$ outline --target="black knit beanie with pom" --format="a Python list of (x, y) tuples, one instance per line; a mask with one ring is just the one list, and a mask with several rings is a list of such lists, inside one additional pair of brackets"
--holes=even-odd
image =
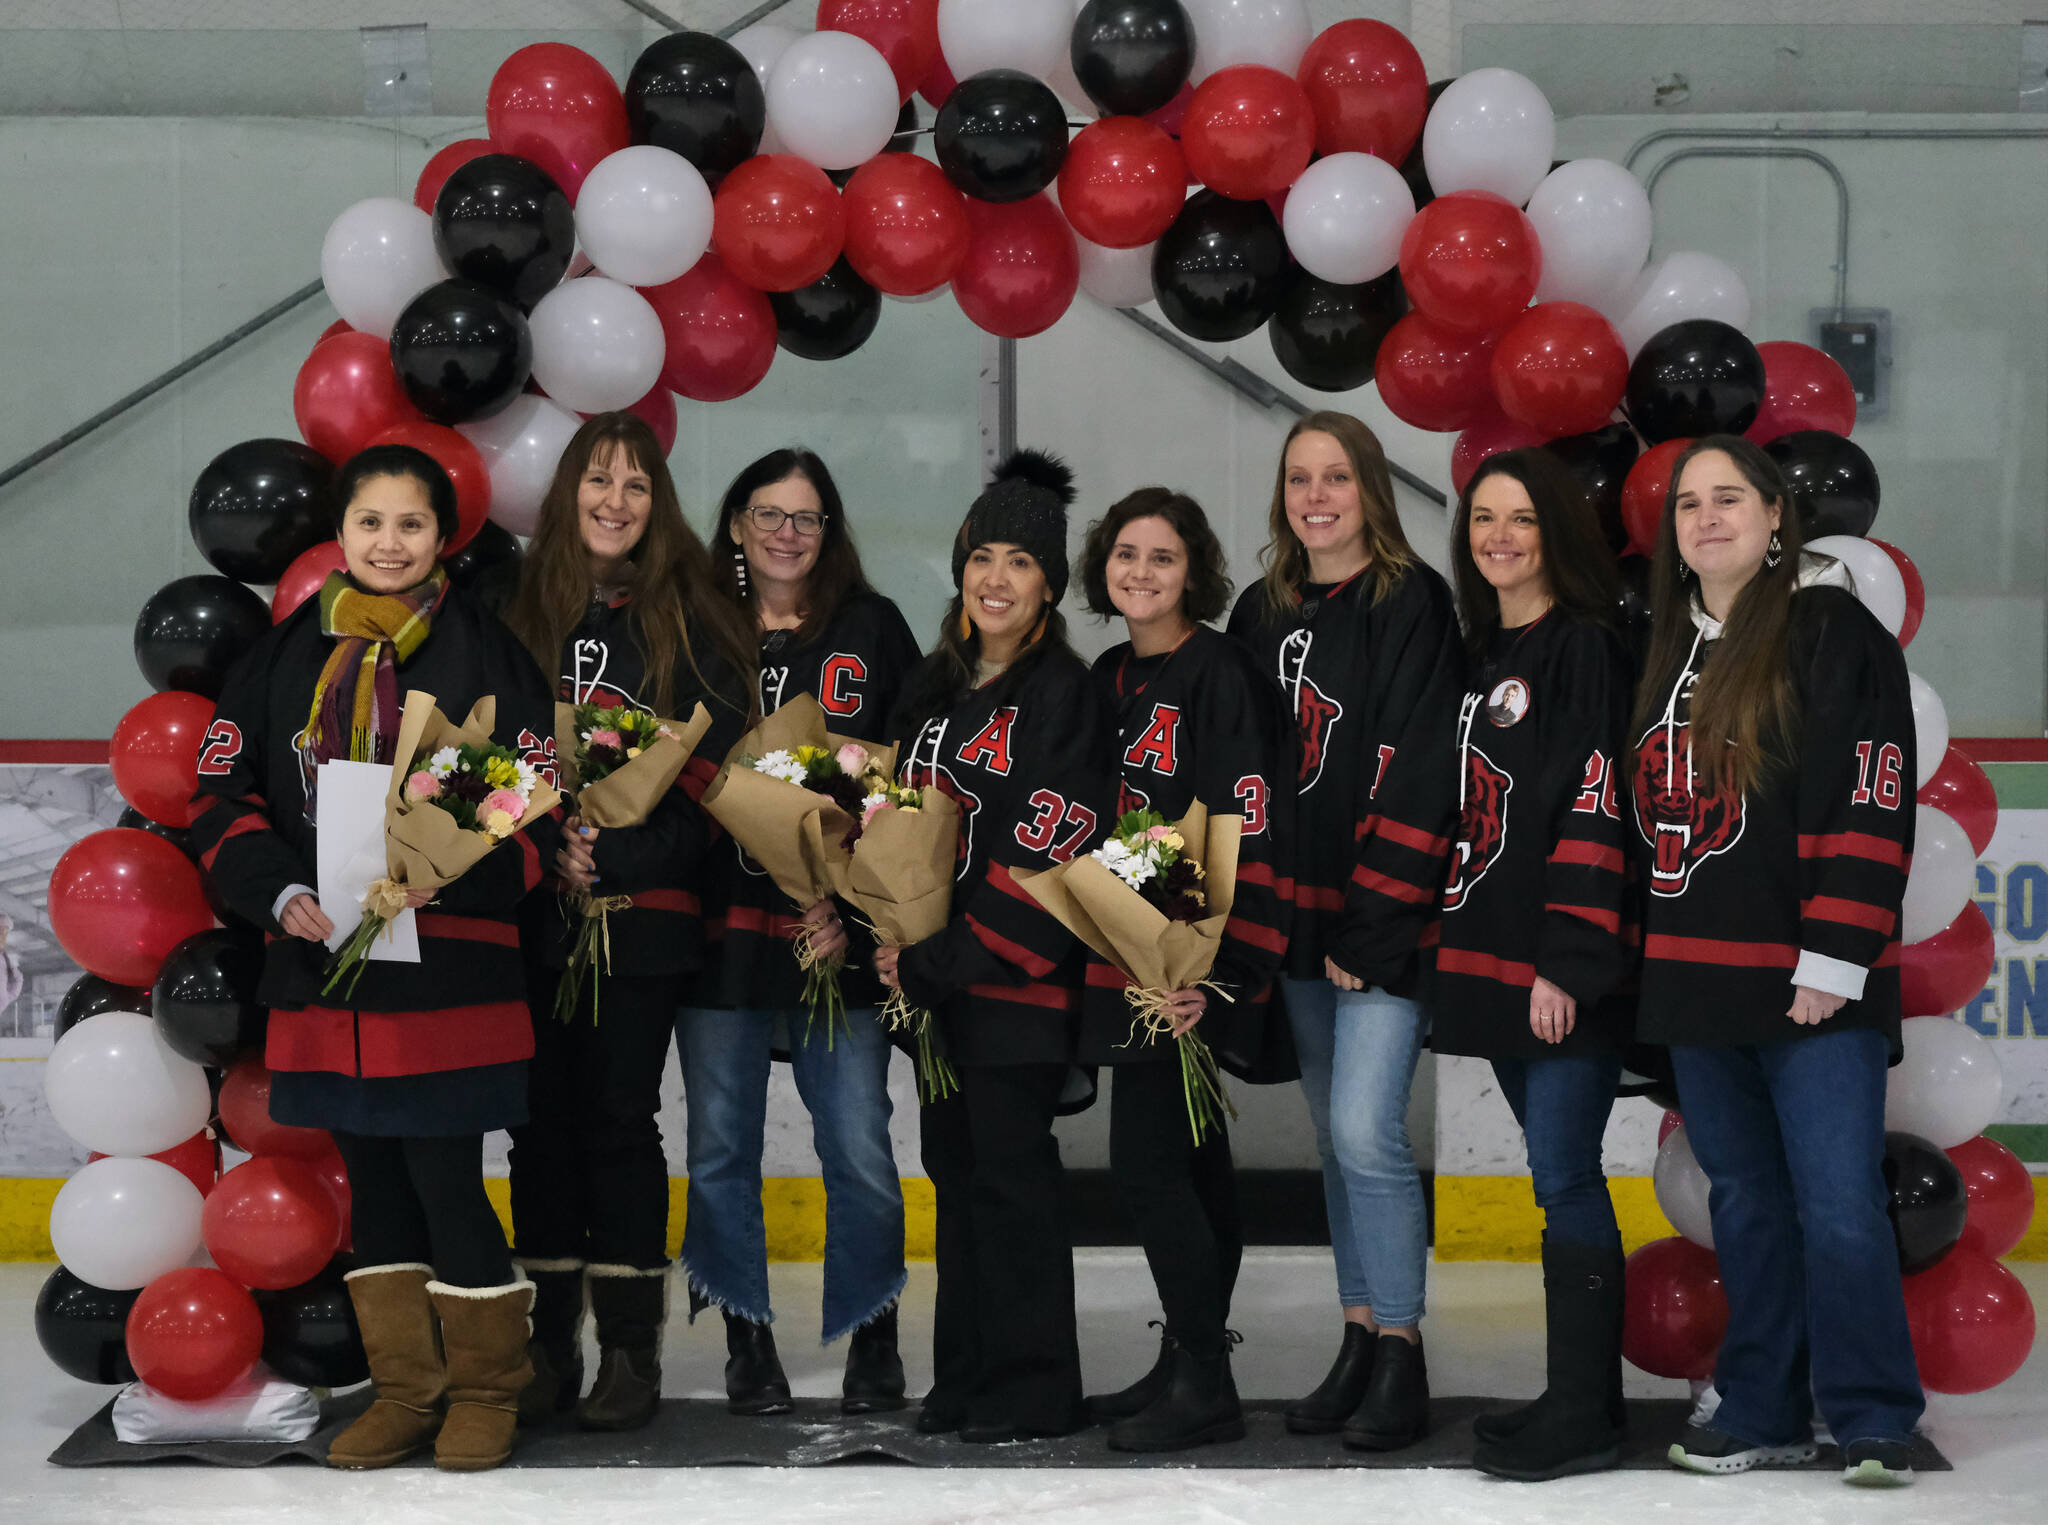
[(1002, 543), (1018, 545), (1032, 555), (1044, 572), (1053, 604), (1062, 600), (1070, 577), (1067, 556), (1067, 509), (1075, 497), (1073, 472), (1061, 459), (1045, 451), (1019, 449), (999, 466), (993, 481), (971, 506), (959, 530), (951, 559), (956, 590), (961, 587), (967, 557), (977, 546)]

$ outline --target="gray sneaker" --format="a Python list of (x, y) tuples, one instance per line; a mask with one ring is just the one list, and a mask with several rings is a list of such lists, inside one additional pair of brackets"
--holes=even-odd
[(1915, 1481), (1910, 1446), (1900, 1442), (1878, 1439), (1866, 1439), (1852, 1442), (1842, 1450), (1844, 1482), (1854, 1486), (1883, 1488), (1908, 1486)]
[(1817, 1456), (1817, 1447), (1809, 1440), (1781, 1446), (1760, 1446), (1742, 1440), (1710, 1426), (1689, 1423), (1680, 1440), (1672, 1444), (1667, 1454), (1673, 1464), (1683, 1469), (1714, 1475), (1734, 1474), (1760, 1468), (1795, 1467), (1811, 1461)]

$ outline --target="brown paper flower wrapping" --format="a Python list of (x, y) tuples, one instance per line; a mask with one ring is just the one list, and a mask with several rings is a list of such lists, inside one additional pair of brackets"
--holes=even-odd
[(712, 716), (700, 701), (686, 721), (660, 720), (674, 735), (658, 738), (606, 777), (586, 785), (576, 777), (574, 762), (581, 741), (576, 732), (574, 705), (559, 703), (554, 707), (557, 751), (563, 782), (563, 792), (573, 796), (576, 813), (587, 823), (607, 830), (642, 825), (664, 797), (712, 725)]
[[(402, 792), (414, 759), (447, 746), (492, 745), (496, 698), (488, 696), (478, 700), (460, 726), (441, 713), (432, 695), (415, 689), (406, 698), (394, 751), (395, 763), (387, 796), (385, 833), (388, 878), (415, 890), (441, 888), (459, 878), (494, 848), (500, 839), (463, 828), (450, 814), (427, 801), (407, 801)], [(539, 781), (514, 830), (521, 830), (556, 807), (561, 797), (557, 790)]]
[(889, 809), (877, 814), (856, 841), (851, 854), (832, 863), (834, 892), (861, 911), (885, 944), (907, 946), (937, 934), (947, 923), (957, 860), (959, 819), (957, 803), (937, 788), (926, 787), (919, 810)]

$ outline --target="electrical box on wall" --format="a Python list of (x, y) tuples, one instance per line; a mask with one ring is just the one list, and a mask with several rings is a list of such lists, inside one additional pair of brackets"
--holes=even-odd
[(1844, 368), (1856, 392), (1858, 420), (1881, 418), (1888, 412), (1890, 386), (1892, 315), (1889, 309), (1863, 308), (1816, 308), (1810, 313), (1815, 333), (1814, 343)]

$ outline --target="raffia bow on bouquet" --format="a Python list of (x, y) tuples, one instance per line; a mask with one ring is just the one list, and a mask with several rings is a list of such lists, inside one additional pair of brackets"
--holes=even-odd
[(437, 890), (457, 880), (499, 844), (555, 808), (561, 794), (512, 750), (491, 741), (497, 703), (492, 695), (479, 699), (459, 726), (442, 714), (433, 695), (416, 689), (407, 694), (393, 752), (395, 758), (385, 804), (386, 876), (369, 885), (363, 904), (363, 921), (331, 958), (320, 993), (327, 995), (345, 978), (344, 999), (352, 995), (373, 944), (405, 906), (409, 891)]
[[(1236, 999), (1225, 987), (1209, 979), (1233, 902), (1242, 819), (1234, 815), (1214, 816), (1197, 800), (1177, 824), (1143, 811), (1127, 814), (1101, 849), (1043, 871), (1016, 871), (1013, 876), (1051, 915), (1126, 978), (1125, 998), (1133, 1013), (1127, 1044), (1176, 1038), (1190, 1129), (1198, 1146), (1221, 1112), (1237, 1116), (1222, 1086), (1215, 1055), (1195, 1028), (1175, 1036), (1165, 1000), (1168, 991), (1201, 987), (1230, 1002)], [(1145, 855), (1133, 843), (1174, 843), (1168, 854), (1188, 867), (1180, 871), (1152, 872), (1132, 861)]]
[[(641, 826), (663, 800), (712, 724), (711, 715), (700, 701), (686, 721), (666, 720), (634, 708), (561, 703), (555, 706), (555, 727), (564, 791), (573, 797), (575, 812), (585, 822), (604, 830)], [(594, 895), (579, 888), (564, 896), (577, 928), (556, 993), (553, 1017), (565, 1023), (573, 1018), (584, 978), (593, 982), (593, 1023), (597, 1022), (599, 979), (610, 970), (609, 913), (632, 906), (630, 895)]]

